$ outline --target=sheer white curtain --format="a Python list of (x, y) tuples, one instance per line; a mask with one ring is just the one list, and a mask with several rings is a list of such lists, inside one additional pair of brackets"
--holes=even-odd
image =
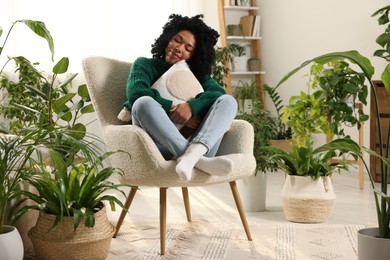
[[(0, 26), (4, 29), (2, 41), (13, 21), (20, 19), (30, 19), (43, 21), (53, 36), (55, 47), (55, 62), (64, 56), (69, 57), (71, 62), (70, 67), (72, 71), (79, 71), (81, 59), (88, 55), (102, 55), (120, 59), (133, 60), (139, 56), (150, 56), (150, 49), (154, 39), (160, 35), (162, 27), (170, 14), (177, 13), (190, 16), (201, 13), (205, 13), (205, 21), (214, 23), (217, 15), (216, 6), (216, 1), (198, 0), (143, 0), (139, 1), (129, 0), (70, 0), (66, 1), (54, 0), (1, 0), (0, 7)], [(2, 56), (6, 55), (24, 55), (32, 61), (39, 61), (42, 67), (49, 69), (54, 65), (50, 59), (50, 53), (45, 41), (38, 37), (33, 36), (29, 30), (22, 25), (18, 25), (13, 31)], [(208, 15), (210, 8), (215, 10), (214, 15)], [(209, 6), (205, 8), (206, 2)]]

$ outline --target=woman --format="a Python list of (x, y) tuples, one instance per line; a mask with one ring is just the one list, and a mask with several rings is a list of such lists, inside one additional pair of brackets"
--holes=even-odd
[[(237, 104), (234, 98), (226, 93), (224, 89), (210, 77), (212, 65), (215, 59), (215, 52), (214, 47), (220, 34), (202, 22), (203, 14), (189, 17), (173, 14), (169, 16), (169, 21), (164, 25), (162, 34), (156, 39), (151, 51), (154, 58), (139, 57), (132, 65), (127, 84), (127, 100), (124, 105), (132, 112), (132, 120), (133, 124), (141, 127), (148, 133), (157, 145), (165, 159), (177, 159), (176, 172), (182, 180), (191, 180), (193, 176), (193, 168), (195, 167), (211, 175), (225, 175), (231, 172), (233, 165), (232, 161), (222, 156), (214, 157), (224, 134), (231, 124), (237, 112)], [(158, 91), (151, 87), (171, 66), (184, 59), (192, 72), (201, 84), (204, 91), (186, 102), (178, 105), (172, 105), (172, 101), (162, 98)], [(175, 124), (181, 124), (194, 130), (192, 136), (187, 140), (176, 127)]]

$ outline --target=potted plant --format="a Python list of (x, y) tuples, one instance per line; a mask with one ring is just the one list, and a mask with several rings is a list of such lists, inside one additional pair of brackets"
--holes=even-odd
[(259, 58), (254, 56), (250, 58), (247, 61), (247, 66), (249, 71), (258, 72), (261, 70), (261, 62)]
[(245, 55), (246, 51), (245, 47), (242, 46), (238, 44), (233, 44), (228, 45), (224, 47), (220, 47), (218, 46), (215, 48), (216, 58), (214, 63), (212, 67), (212, 71), (211, 75), (213, 79), (217, 81), (220, 85), (226, 88), (226, 83), (225, 85), (224, 79), (231, 69), (230, 68), (236, 56), (242, 54), (240, 55)]
[(247, 113), (251, 113), (253, 104), (252, 104), (255, 99), (256, 101), (256, 95), (257, 85), (255, 81), (251, 83), (250, 83), (246, 81), (239, 80), (236, 86), (233, 87), (234, 90), (233, 95), (236, 97), (238, 104), (239, 109), (238, 110), (239, 113), (245, 112)]
[(227, 35), (230, 36), (243, 36), (243, 28), (242, 24), (228, 24), (227, 27)]
[[(387, 129), (387, 133), (382, 131), (382, 124), (379, 117), (378, 99), (372, 77), (374, 74), (374, 68), (369, 59), (363, 56), (357, 51), (340, 52), (328, 53), (306, 61), (300, 66), (290, 72), (276, 85), (279, 86), (295, 73), (312, 62), (325, 63), (331, 60), (345, 60), (357, 65), (361, 70), (370, 87), (372, 95), (372, 101), (376, 110), (371, 112), (376, 114), (378, 119), (377, 122), (378, 135), (380, 144), (379, 147), (379, 154), (367, 148), (361, 147), (371, 156), (378, 156), (381, 160), (381, 165), (380, 169), (381, 175), (381, 185), (379, 189), (376, 188), (374, 179), (370, 173), (370, 170), (361, 153), (357, 155), (362, 159), (370, 181), (372, 186), (378, 221), (378, 227), (374, 228), (364, 228), (358, 232), (358, 256), (359, 260), (372, 259), (385, 259), (390, 253), (390, 197), (387, 190), (388, 174), (390, 164), (389, 153), (389, 145), (383, 146), (383, 140), (389, 141), (390, 137), (390, 128)], [(388, 48), (390, 45), (390, 39), (388, 36), (389, 31), (387, 26), (385, 32), (378, 37), (376, 41), (383, 49), (376, 50), (374, 55), (388, 60), (389, 55)], [(389, 17), (390, 5), (376, 11), (373, 16), (381, 15), (378, 19), (379, 25), (389, 25)], [(386, 89), (390, 94), (390, 64), (388, 64), (382, 73), (381, 77)]]
[(266, 151), (263, 147), (268, 146), (270, 137), (272, 136), (272, 122), (269, 110), (264, 109), (262, 103), (254, 98), (252, 109), (250, 111), (239, 113), (236, 118), (239, 119), (245, 120), (252, 124), (254, 131), (254, 148), (253, 153), (256, 159), (256, 170), (254, 174), (245, 179), (238, 181), (239, 188), (241, 196), (244, 197), (243, 202), (244, 209), (247, 211), (264, 211), (266, 207), (266, 173), (275, 171), (276, 169), (275, 164), (269, 160), (265, 159)]
[(335, 171), (348, 170), (349, 162), (343, 161), (331, 161), (334, 159), (344, 155), (351, 155), (356, 160), (361, 152), (358, 144), (348, 137), (337, 139), (318, 147), (314, 147), (312, 136), (307, 136), (304, 141), (300, 140), (302, 145), (295, 143), (291, 145), (291, 151), (287, 152), (278, 148), (272, 146), (264, 147), (267, 152), (265, 159), (275, 163), (278, 169), (283, 170), (286, 174), (286, 178), (281, 193), (282, 206), (286, 219), (293, 222), (308, 223), (320, 223), (327, 220), (332, 210), (336, 198), (330, 178)]
[(232, 52), (233, 56), (233, 60), (231, 65), (232, 67), (232, 71), (238, 71), (242, 72), (243, 71), (247, 71), (247, 66), (246, 47), (248, 45), (242, 45), (234, 43), (230, 44), (229, 43), (229, 47)]
[(117, 191), (125, 197), (125, 193), (119, 187), (130, 185), (115, 184), (108, 179), (114, 174), (123, 175), (122, 170), (103, 166), (103, 161), (115, 152), (108, 152), (98, 156), (93, 160), (84, 160), (79, 163), (70, 163), (56, 150), (50, 149), (50, 162), (35, 165), (36, 172), (26, 176), (26, 181), (38, 190), (38, 194), (25, 191), (24, 195), (37, 204), (22, 207), (13, 218), (17, 218), (28, 210), (36, 210), (40, 212), (36, 225), (28, 232), (33, 243), (36, 257), (40, 259), (58, 259), (62, 258), (75, 259), (105, 259), (108, 254), (112, 237), (115, 229), (108, 219), (106, 214), (104, 201), (109, 201), (112, 210), (115, 210), (115, 203), (124, 207), (121, 201), (114, 195), (110, 195), (107, 191)]

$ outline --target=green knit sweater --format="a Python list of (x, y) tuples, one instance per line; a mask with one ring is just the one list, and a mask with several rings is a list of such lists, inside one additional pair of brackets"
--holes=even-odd
[[(167, 114), (172, 105), (172, 101), (162, 98), (157, 90), (150, 88), (172, 65), (171, 65), (160, 59), (140, 57), (141, 58), (136, 59), (132, 65), (130, 71), (130, 75), (127, 82), (126, 90), (127, 100), (123, 105), (131, 111), (132, 104), (141, 96), (149, 96), (155, 99), (159, 103), (160, 103), (166, 112)], [(226, 93), (224, 89), (214, 80), (208, 75), (200, 82), (203, 88), (204, 92), (198, 94), (195, 98), (188, 101), (192, 109), (193, 116), (198, 115), (205, 115), (217, 98)]]

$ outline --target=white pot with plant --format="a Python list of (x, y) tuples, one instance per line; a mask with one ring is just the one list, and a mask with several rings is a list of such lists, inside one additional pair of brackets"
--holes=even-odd
[(247, 55), (246, 57), (247, 48), (246, 50), (247, 45), (242, 45), (234, 43), (228, 45), (233, 55), (232, 67), (232, 71), (237, 72), (243, 72), (247, 71)]
[(360, 146), (355, 142), (347, 137), (336, 139), (329, 143), (315, 148), (311, 137), (307, 137), (303, 143), (297, 142), (291, 145), (292, 150), (287, 152), (272, 146), (263, 148), (270, 153), (264, 158), (270, 161), (276, 163), (277, 167), (283, 171), (287, 175), (280, 195), (283, 209), (286, 219), (293, 222), (306, 223), (318, 223), (325, 222), (331, 214), (336, 197), (330, 178), (335, 171), (348, 170), (348, 163), (344, 162), (330, 162), (338, 157), (349, 154), (357, 158), (357, 154), (360, 153)]
[(274, 164), (264, 158), (266, 151), (262, 148), (269, 145), (269, 139), (272, 133), (272, 129), (270, 112), (262, 107), (260, 102), (256, 98), (253, 102), (252, 110), (248, 113), (244, 112), (239, 114), (236, 118), (248, 121), (254, 127), (254, 155), (256, 159), (256, 172), (247, 178), (237, 181), (237, 184), (240, 191), (240, 195), (242, 198), (243, 206), (246, 211), (255, 212), (264, 211), (266, 208), (266, 195), (267, 173), (275, 171), (276, 169)]

